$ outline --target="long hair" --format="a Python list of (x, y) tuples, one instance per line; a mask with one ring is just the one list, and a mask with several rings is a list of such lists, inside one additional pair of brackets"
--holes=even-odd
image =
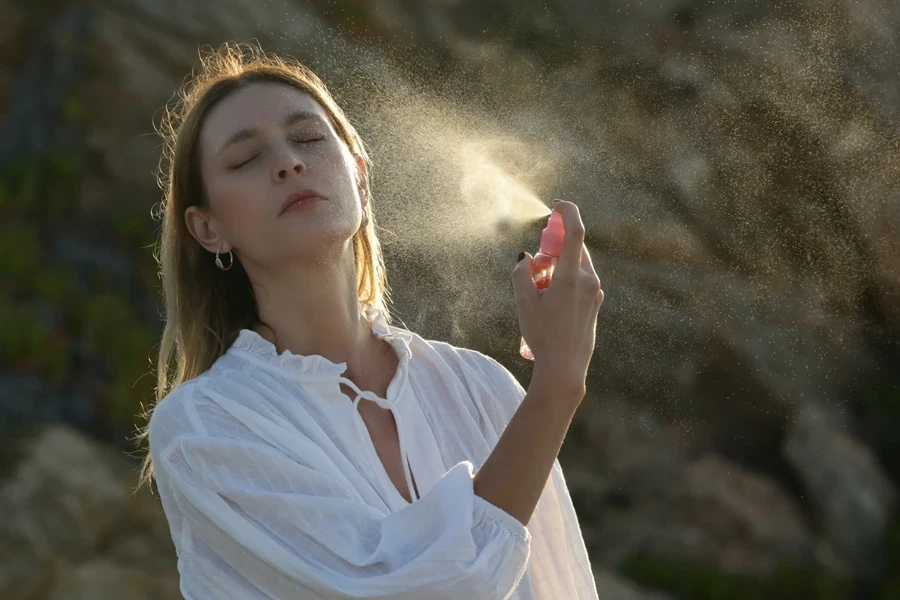
[[(370, 174), (371, 161), (361, 138), (318, 77), (296, 59), (267, 53), (254, 43), (227, 42), (218, 49), (205, 54), (180, 89), (176, 101), (167, 105), (157, 133), (165, 140), (156, 178), (164, 196), (153, 216), (161, 225), (154, 256), (158, 264), (164, 299), (165, 322), (159, 348), (155, 402), (142, 413), (147, 422), (135, 438), (139, 445), (148, 437), (150, 416), (154, 407), (179, 385), (205, 372), (233, 343), (242, 328), (250, 328), (259, 321), (257, 302), (247, 273), (237, 259), (227, 272), (217, 269), (210, 253), (190, 235), (184, 219), (185, 210), (191, 206), (207, 206), (199, 159), (199, 134), (206, 117), (217, 104), (234, 92), (257, 82), (275, 82), (293, 86), (318, 101), (328, 115), (336, 131), (351, 153), (362, 156)], [(381, 310), (390, 324), (389, 299), (383, 255), (376, 234), (370, 193), (364, 212), (369, 224), (360, 228), (353, 238), (359, 302), (369, 303)], [(151, 482), (153, 475), (152, 460), (148, 450), (143, 462), (138, 488)]]

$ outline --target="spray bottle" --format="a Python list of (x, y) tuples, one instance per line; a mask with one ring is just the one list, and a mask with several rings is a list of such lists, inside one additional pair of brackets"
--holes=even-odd
[[(542, 232), (539, 252), (533, 256), (532, 271), (532, 277), (538, 290), (544, 290), (549, 286), (553, 271), (562, 251), (564, 236), (564, 227), (561, 213), (553, 209), (547, 225)], [(523, 336), (520, 342), (520, 355), (527, 360), (534, 360), (534, 357)]]

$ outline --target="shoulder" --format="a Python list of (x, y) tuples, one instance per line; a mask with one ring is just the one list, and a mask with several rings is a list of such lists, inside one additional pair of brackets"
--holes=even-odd
[(228, 396), (232, 395), (233, 378), (223, 374), (214, 374), (209, 371), (174, 387), (153, 409), (148, 425), (148, 440), (151, 455), (156, 456), (165, 451), (173, 441), (187, 437), (219, 437), (222, 432), (237, 429), (232, 426), (235, 420), (210, 399), (210, 394), (216, 392)]
[(417, 336), (417, 340), (419, 347), (426, 347), (433, 354), (433, 358), (459, 370), (463, 370), (470, 373), (483, 374), (505, 368), (493, 358), (474, 349), (457, 346), (438, 340), (425, 339)]
[(453, 363), (470, 375), (480, 378), (490, 385), (510, 383), (510, 379), (515, 379), (514, 375), (501, 363), (491, 356), (474, 349), (455, 346), (442, 342), (438, 342), (433, 344), (435, 349), (445, 360)]
[(427, 338), (409, 329), (393, 324), (387, 324), (382, 320), (378, 320), (379, 327), (391, 334), (399, 335), (405, 338), (413, 354), (434, 366), (446, 366), (458, 371), (476, 372), (491, 371), (504, 368), (496, 360), (476, 350), (453, 345), (445, 341)]
[(506, 412), (517, 407), (525, 395), (525, 391), (518, 379), (502, 364), (494, 358), (477, 350), (458, 346), (439, 340), (429, 339), (407, 329), (389, 325), (386, 330), (406, 336), (412, 353), (430, 378), (439, 378), (447, 376), (451, 373), (460, 381), (476, 404), (484, 402), (501, 405)]
[(156, 456), (160, 454), (176, 439), (183, 436), (200, 434), (203, 430), (196, 417), (196, 410), (194, 404), (198, 396), (201, 383), (198, 379), (192, 379), (180, 384), (170, 391), (153, 409), (148, 425), (148, 439), (151, 455)]
[(175, 387), (157, 405), (152, 412), (148, 426), (149, 449), (154, 460), (177, 446), (184, 447), (185, 442), (195, 448), (198, 444), (255, 444), (261, 442), (269, 444), (276, 438), (289, 445), (291, 440), (296, 441), (304, 434), (302, 430), (278, 417), (277, 411), (269, 410), (267, 403), (278, 394), (265, 386), (261, 386), (245, 371), (225, 369), (216, 372), (208, 371)]
[(495, 358), (474, 349), (456, 346), (445, 342), (425, 340), (433, 352), (435, 360), (455, 372), (465, 386), (476, 403), (496, 407), (505, 414), (515, 410), (525, 396), (525, 390), (512, 372)]

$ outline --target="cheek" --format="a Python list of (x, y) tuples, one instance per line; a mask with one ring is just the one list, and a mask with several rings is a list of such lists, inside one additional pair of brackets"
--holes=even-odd
[(218, 219), (227, 230), (229, 237), (233, 238), (236, 245), (240, 239), (262, 226), (271, 215), (266, 214), (265, 198), (258, 185), (249, 178), (234, 177), (221, 179), (209, 186), (209, 201)]
[(327, 177), (334, 187), (334, 191), (338, 191), (342, 194), (353, 194), (356, 189), (357, 185), (356, 165), (351, 157), (338, 150), (334, 150), (329, 156), (324, 168), (327, 169)]

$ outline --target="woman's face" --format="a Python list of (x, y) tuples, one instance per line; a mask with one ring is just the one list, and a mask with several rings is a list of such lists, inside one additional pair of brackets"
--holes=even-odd
[[(331, 242), (351, 240), (361, 221), (360, 197), (367, 197), (365, 165), (361, 157), (354, 159), (332, 126), (325, 110), (309, 95), (288, 85), (268, 82), (252, 84), (231, 94), (210, 111), (200, 131), (200, 157), (202, 176), (208, 198), (208, 210), (188, 207), (185, 217), (194, 236), (210, 251), (234, 249), (246, 267), (251, 263), (266, 265), (293, 260), (300, 255), (313, 256), (321, 249), (330, 248)], [(306, 189), (314, 189), (322, 199), (304, 209), (281, 212), (289, 196)]]

